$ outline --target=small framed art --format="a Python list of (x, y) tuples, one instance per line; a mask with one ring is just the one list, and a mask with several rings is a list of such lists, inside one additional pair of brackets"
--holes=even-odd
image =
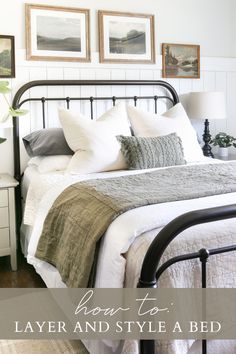
[(0, 78), (14, 78), (15, 76), (15, 53), (14, 36), (6, 35), (0, 35)]
[(155, 63), (154, 23), (154, 15), (138, 14), (106, 11), (98, 10), (99, 30), (99, 40), (100, 62), (115, 63)]
[(162, 52), (163, 74), (163, 78), (200, 78), (200, 45), (175, 44), (163, 43), (162, 46)]
[(27, 60), (41, 60), (64, 61), (75, 61), (86, 62), (90, 61), (90, 48), (89, 25), (89, 9), (84, 9), (50, 6), (26, 4), (26, 42)]

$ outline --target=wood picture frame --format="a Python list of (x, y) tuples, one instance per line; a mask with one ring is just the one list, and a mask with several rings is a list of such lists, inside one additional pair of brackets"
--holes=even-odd
[(181, 44), (177, 44), (163, 43), (162, 46), (162, 50), (163, 78), (196, 78), (196, 79), (200, 78), (200, 45)]
[(84, 9), (65, 7), (47, 6), (43, 5), (25, 4), (26, 20), (26, 54), (27, 60), (67, 61), (86, 62), (90, 62), (90, 38), (89, 9)]
[(15, 78), (15, 43), (14, 36), (8, 35), (0, 35), (0, 78)]
[(99, 55), (101, 63), (132, 63), (151, 64), (155, 63), (155, 36), (154, 15), (119, 12), (99, 10), (98, 13), (99, 35)]

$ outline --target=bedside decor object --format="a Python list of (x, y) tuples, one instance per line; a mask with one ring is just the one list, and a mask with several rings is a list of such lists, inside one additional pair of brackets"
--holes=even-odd
[(14, 36), (6, 35), (0, 35), (0, 78), (14, 78), (15, 76), (15, 51)]
[(26, 14), (26, 40), (27, 60), (34, 60), (63, 61), (90, 62), (89, 26), (89, 10), (76, 8), (39, 5), (25, 4)]
[(19, 184), (14, 178), (7, 174), (0, 174), (0, 256), (5, 256), (10, 255), (11, 259), (11, 267), (13, 271), (17, 271), (16, 241), (15, 220), (15, 205), (14, 188)]
[(163, 76), (165, 78), (200, 78), (200, 46), (198, 45), (176, 44), (164, 43), (162, 45), (162, 54)]
[(235, 161), (236, 159), (236, 154), (234, 153), (228, 153), (228, 155), (226, 156), (219, 155), (217, 152), (214, 156), (217, 160), (218, 159), (225, 161)]
[[(7, 81), (0, 81), (0, 94), (2, 94), (5, 101), (8, 107), (8, 112), (1, 117), (0, 118), (0, 124), (6, 122), (10, 115), (11, 116), (20, 116), (25, 115), (28, 111), (23, 109), (19, 109), (15, 110), (12, 108), (6, 95), (11, 92), (11, 89), (9, 87), (9, 82)], [(6, 141), (6, 139), (0, 137), (0, 144)]]
[(99, 29), (99, 42), (100, 62), (115, 63), (155, 63), (155, 52), (154, 29), (154, 15), (138, 14), (109, 11), (102, 11), (98, 11)]
[(189, 118), (198, 119), (205, 119), (204, 126), (204, 132), (203, 137), (204, 145), (202, 148), (204, 155), (210, 157), (214, 157), (211, 148), (210, 144), (211, 140), (211, 136), (209, 126), (209, 119), (225, 119), (226, 117), (225, 97), (223, 92), (211, 91), (206, 92), (191, 92), (189, 95), (189, 100), (187, 106), (187, 111)]
[(215, 137), (215, 138), (211, 140), (210, 144), (214, 145), (212, 146), (217, 146), (219, 147), (218, 151), (218, 155), (222, 157), (227, 157), (228, 155), (228, 147), (230, 147), (232, 146), (236, 148), (236, 138), (223, 132), (219, 132)]

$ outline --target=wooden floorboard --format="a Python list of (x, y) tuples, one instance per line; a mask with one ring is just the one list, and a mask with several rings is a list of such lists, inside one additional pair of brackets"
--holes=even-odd
[(41, 278), (36, 272), (32, 266), (28, 264), (25, 258), (20, 251), (18, 254), (18, 271), (11, 271), (10, 260), (9, 256), (4, 257), (0, 257), (0, 288), (46, 288), (45, 284)]

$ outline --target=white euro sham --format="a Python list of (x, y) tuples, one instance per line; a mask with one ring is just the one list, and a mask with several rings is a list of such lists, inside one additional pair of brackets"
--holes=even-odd
[(158, 115), (142, 111), (132, 106), (127, 106), (128, 116), (135, 136), (151, 137), (167, 135), (171, 133), (175, 133), (181, 138), (183, 147), (185, 160), (188, 162), (195, 162), (203, 160), (204, 156), (203, 155), (202, 150), (197, 140), (197, 135), (181, 103), (178, 103), (169, 110), (162, 115)]
[(126, 163), (120, 151), (120, 144), (115, 137), (118, 135), (131, 135), (126, 109), (124, 103), (119, 103), (96, 120), (91, 120), (79, 113), (73, 113), (64, 109), (59, 109), (59, 118), (68, 144), (75, 153), (72, 158), (66, 171), (73, 174), (90, 173), (125, 169), (127, 168)]

